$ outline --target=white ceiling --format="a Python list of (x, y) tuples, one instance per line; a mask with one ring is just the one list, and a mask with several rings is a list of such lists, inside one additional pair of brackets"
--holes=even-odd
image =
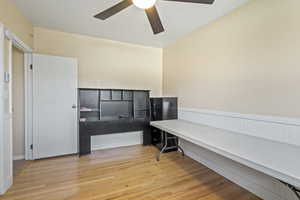
[(157, 35), (153, 35), (149, 22), (144, 11), (133, 6), (126, 9), (105, 21), (97, 20), (93, 16), (98, 13), (121, 1), (122, 0), (11, 0), (21, 9), (24, 14), (35, 26), (58, 30), (66, 32), (82, 34), (87, 35), (148, 46), (159, 47), (163, 47), (173, 42), (196, 29), (232, 11), (248, 1), (249, 0), (215, 0), (214, 5), (208, 5), (189, 3), (183, 3), (158, 0), (156, 5), (166, 32)]

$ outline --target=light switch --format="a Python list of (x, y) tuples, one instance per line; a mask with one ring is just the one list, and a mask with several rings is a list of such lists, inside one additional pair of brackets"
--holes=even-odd
[(8, 83), (10, 80), (10, 76), (9, 72), (4, 72), (4, 81)]

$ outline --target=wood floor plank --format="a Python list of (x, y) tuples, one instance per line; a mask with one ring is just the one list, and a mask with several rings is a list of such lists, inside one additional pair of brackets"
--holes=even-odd
[(187, 157), (182, 158), (179, 153), (175, 152), (162, 155), (160, 162), (156, 162), (155, 157), (157, 150), (153, 147), (145, 147), (139, 146), (135, 146), (96, 151), (90, 155), (82, 157), (74, 156), (76, 155), (26, 162), (14, 177), (14, 184), (5, 195), (0, 197), (0, 200), (232, 200), (236, 199), (241, 200), (259, 200), (259, 198), (227, 180), (206, 167)]

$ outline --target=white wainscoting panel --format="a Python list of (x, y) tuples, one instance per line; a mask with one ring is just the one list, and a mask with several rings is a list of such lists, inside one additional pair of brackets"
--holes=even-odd
[(245, 114), (225, 112), (220, 111), (202, 110), (196, 109), (180, 108), (179, 111), (179, 119), (181, 119), (197, 123), (208, 125), (213, 127), (220, 128), (240, 133), (263, 138), (276, 141), (295, 145), (300, 146), (300, 119), (279, 117), (271, 116), (266, 116)]
[(104, 135), (92, 136), (91, 143), (91, 149), (94, 150), (106, 149), (119, 147), (135, 145), (139, 144), (143, 144), (143, 132), (141, 131), (139, 132), (132, 132), (124, 133), (110, 134)]
[[(231, 113), (219, 111), (203, 110), (180, 108), (179, 111), (179, 119), (207, 125), (253, 136), (295, 145), (300, 146), (300, 120), (298, 119), (267, 116), (252, 115), (235, 113)], [(269, 176), (214, 153), (184, 140), (180, 140), (181, 145), (185, 151), (186, 155), (199, 162), (235, 183), (241, 186), (249, 191), (266, 200), (295, 200), (297, 199), (293, 193), (277, 180)], [(289, 156), (296, 156), (294, 155), (286, 155)]]

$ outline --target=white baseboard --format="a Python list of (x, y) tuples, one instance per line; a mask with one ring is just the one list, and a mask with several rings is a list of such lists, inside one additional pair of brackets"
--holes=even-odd
[[(179, 119), (189, 121), (227, 130), (233, 131), (237, 133), (244, 134), (267, 139), (300, 146), (300, 119), (271, 116), (266, 116), (246, 114), (234, 113), (210, 110), (204, 110), (185, 108), (179, 108)], [(182, 146), (188, 156), (197, 161), (203, 164), (237, 184), (265, 200), (295, 200), (297, 199), (293, 193), (278, 181), (271, 177), (226, 158), (183, 140), (181, 140)]]
[(25, 155), (14, 155), (13, 158), (14, 162), (16, 160), (24, 160), (25, 159)]
[(92, 136), (91, 143), (91, 150), (97, 150), (113, 148), (119, 147), (130, 146), (134, 145), (143, 144), (143, 132), (129, 132), (127, 133), (110, 134), (106, 135)]

